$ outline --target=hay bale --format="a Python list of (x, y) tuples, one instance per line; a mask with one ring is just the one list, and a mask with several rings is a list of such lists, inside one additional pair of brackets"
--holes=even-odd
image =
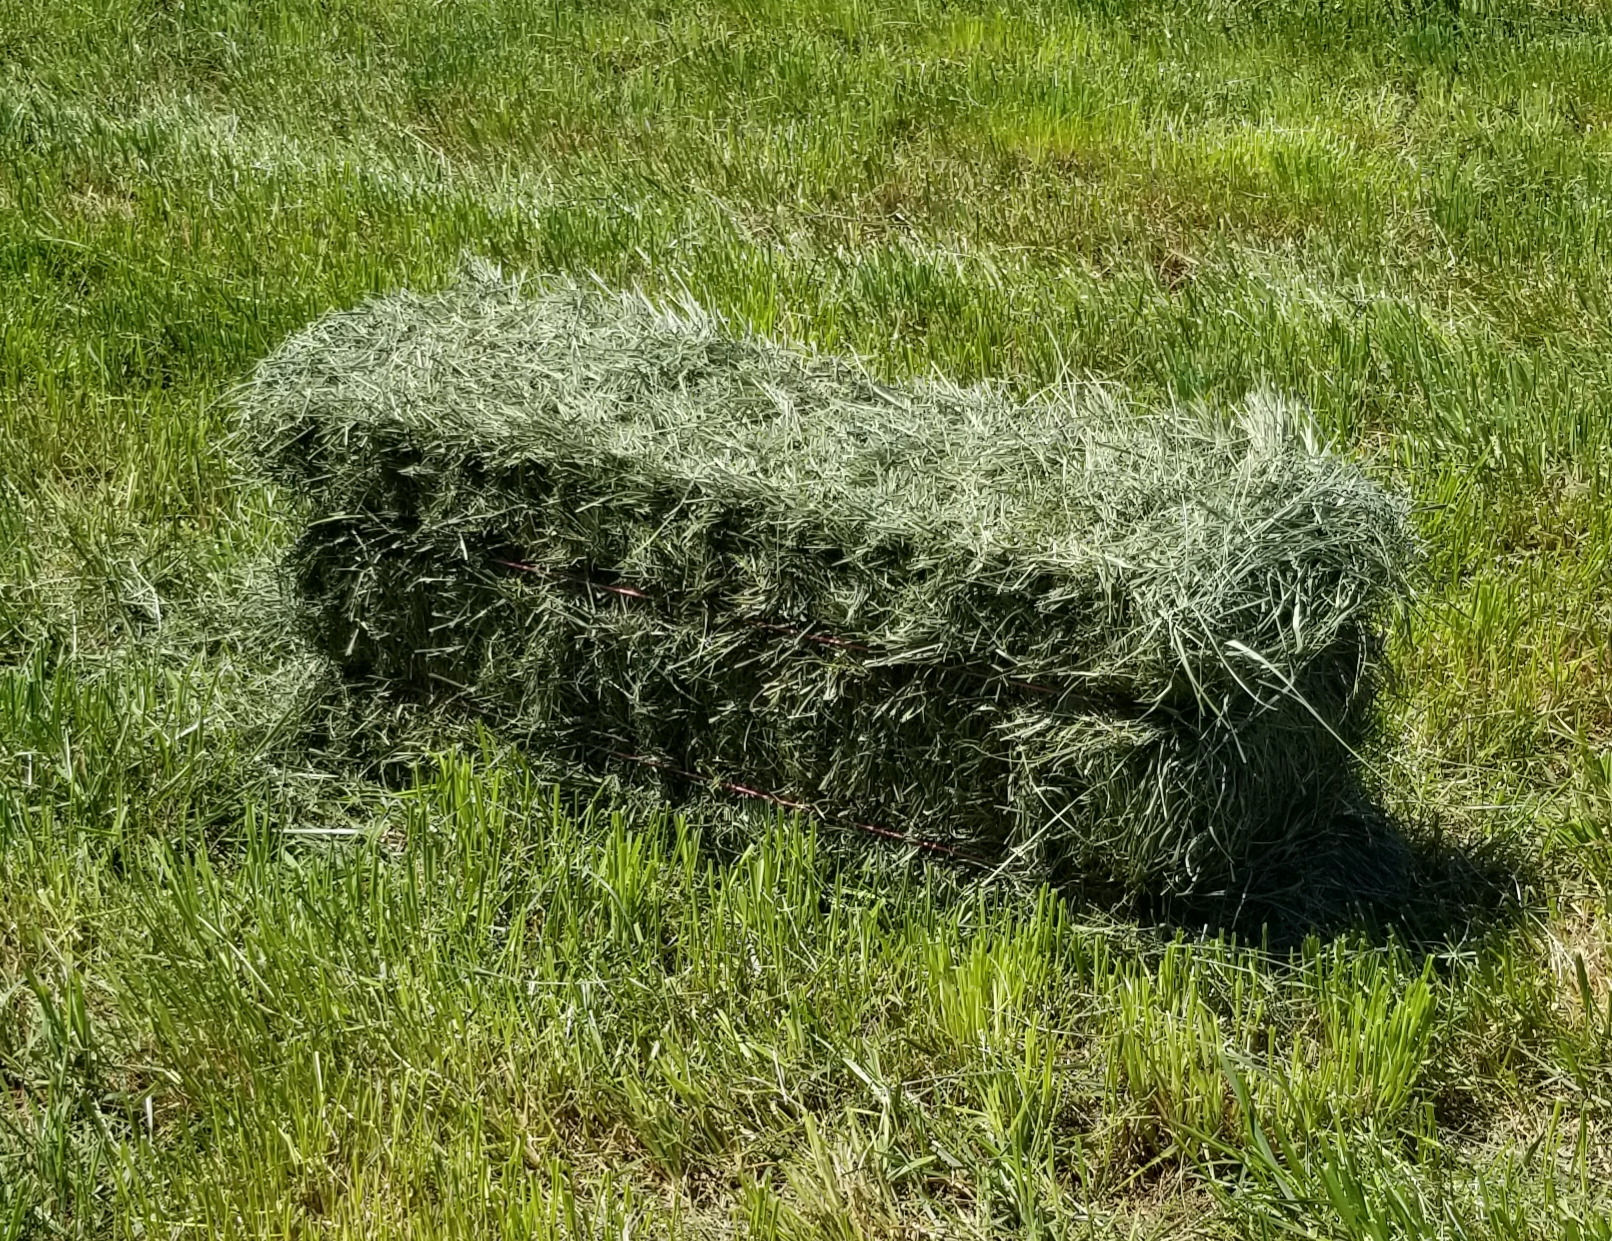
[(477, 277), (440, 296), (395, 295), (314, 323), (263, 364), (243, 395), (248, 428), (277, 475), (311, 500), (312, 517), (293, 556), (315, 639), (347, 672), (397, 693), (470, 702), (521, 743), (585, 769), (681, 787), (689, 774), (765, 790), (820, 810), (1045, 868), (1111, 876), (1129, 885), (1183, 889), (1220, 875), (1251, 847), (1322, 822), (1346, 787), (1372, 686), (1376, 627), (1408, 564), (1405, 505), (1308, 440), (1279, 401), (1253, 400), (1232, 419), (1191, 411), (1139, 416), (1093, 386), (1063, 386), (1021, 403), (996, 388), (929, 381), (890, 388), (847, 359), (811, 356), (731, 330), (701, 310), (554, 280), (522, 285)]

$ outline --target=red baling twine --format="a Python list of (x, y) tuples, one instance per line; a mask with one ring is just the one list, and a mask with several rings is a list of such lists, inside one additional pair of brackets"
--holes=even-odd
[[(739, 783), (718, 779), (714, 785), (723, 792), (759, 801), (847, 826), (861, 832), (904, 844), (951, 859), (985, 867), (992, 865), (987, 860), (939, 842), (902, 833), (882, 826), (827, 814), (812, 804)], [(653, 596), (633, 588), (602, 584), (587, 578), (517, 561), (494, 560), (499, 566), (609, 593), (629, 600), (650, 600)], [(787, 626), (749, 619), (746, 624), (754, 628), (834, 647), (873, 654), (872, 647), (830, 635), (805, 632)], [(709, 778), (664, 761), (619, 750), (611, 750), (612, 757), (656, 769), (693, 783), (710, 784)], [(1046, 688), (1022, 683), (1024, 687), (1044, 692), (1054, 692)]]

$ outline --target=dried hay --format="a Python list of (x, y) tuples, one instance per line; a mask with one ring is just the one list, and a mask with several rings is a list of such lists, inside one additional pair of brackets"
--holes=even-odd
[(312, 504), (293, 562), (315, 640), (349, 673), (394, 693), (473, 705), (509, 736), (577, 768), (685, 791), (690, 777), (806, 805), (835, 820), (874, 823), (1040, 873), (1076, 871), (1158, 889), (1202, 887), (1256, 847), (1323, 826), (1350, 785), (1354, 748), (1369, 723), (1378, 627), (1411, 559), (1404, 504), (1324, 448), (1281, 401), (1256, 397), (1229, 418), (1194, 409), (1140, 415), (1094, 385), (1064, 385), (1019, 402), (994, 385), (880, 384), (853, 360), (809, 355), (733, 330), (701, 309), (554, 280), (518, 284), (481, 275), (437, 296), (394, 295), (312, 324), (263, 364), (243, 395), (249, 433), (276, 475)]

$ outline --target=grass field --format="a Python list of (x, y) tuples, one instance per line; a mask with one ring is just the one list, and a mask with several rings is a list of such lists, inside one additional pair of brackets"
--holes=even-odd
[[(1055, 1236), (1612, 1237), (1612, 10), (1599, 0), (1259, 0), (934, 3), (923, 0), (0, 0), (0, 1237)], [(1122, 383), (1141, 401), (1232, 399), (1261, 384), (1301, 397), (1347, 450), (1415, 497), (1428, 556), (1417, 602), (1395, 631), (1378, 789), (1411, 882), (1350, 912), (1295, 888), (1250, 911), (1157, 909), (999, 887), (777, 821), (745, 848), (716, 825), (583, 805), (538, 784), (491, 735), (365, 768), (321, 671), (291, 637), (275, 567), (296, 514), (233, 458), (229, 390), (293, 328), (380, 290), (444, 284), (469, 257), (691, 292), (741, 321), (819, 346), (855, 349), (889, 372), (1002, 377), (1029, 388), (1067, 371)]]

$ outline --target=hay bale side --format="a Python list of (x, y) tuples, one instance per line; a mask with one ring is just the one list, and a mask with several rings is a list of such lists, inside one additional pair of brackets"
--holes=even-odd
[(1139, 417), (1094, 387), (1064, 387), (1018, 403), (991, 386), (881, 385), (847, 359), (813, 357), (730, 331), (701, 311), (554, 281), (526, 286), (476, 279), (437, 297), (396, 295), (312, 325), (263, 364), (243, 397), (250, 432), (278, 477), (307, 495), (314, 515), (293, 556), (315, 639), (347, 672), (398, 693), (467, 700), (516, 738), (583, 768), (682, 786), (685, 773), (743, 781), (843, 816), (885, 824), (983, 852), (1014, 850), (1023, 865), (1106, 874), (1134, 886), (1190, 887), (1220, 873), (1257, 841), (1283, 838), (1327, 813), (1345, 787), (1373, 684), (1376, 625), (1410, 558), (1404, 504), (1307, 439), (1278, 402), (1254, 401), (1232, 421), (1188, 411)]

